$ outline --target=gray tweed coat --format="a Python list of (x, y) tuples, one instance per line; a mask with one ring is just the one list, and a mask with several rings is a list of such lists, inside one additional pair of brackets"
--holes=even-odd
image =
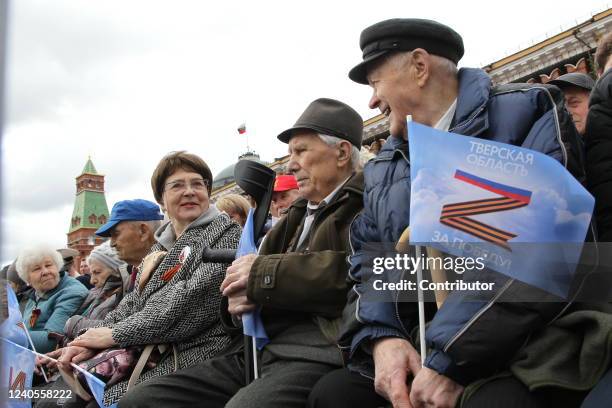
[[(203, 263), (200, 255), (204, 247), (227, 249), (232, 249), (237, 247), (242, 229), (224, 213), (219, 213), (208, 223), (200, 226), (196, 221), (179, 237), (171, 248), (166, 248), (158, 242), (150, 251), (168, 250), (166, 255), (141, 291), (136, 288), (130, 294), (126, 295), (116, 309), (107, 315), (102, 325), (113, 329), (113, 337), (120, 346), (173, 343), (178, 351), (178, 368), (182, 369), (203, 361), (222, 351), (229, 343), (229, 338), (222, 328), (218, 313), (221, 297), (219, 289), (228, 265), (217, 263)], [(144, 372), (139, 378), (137, 384), (150, 378), (171, 373), (174, 368), (174, 359), (172, 353), (168, 353), (166, 358), (162, 359), (155, 368)], [(106, 405), (114, 404), (127, 390), (127, 380), (106, 389), (104, 401)], [(177, 273), (166, 283), (161, 278), (162, 274), (177, 264), (180, 253), (186, 246), (190, 247), (191, 253)], [(215, 212), (217, 208), (211, 207), (209, 211)]]

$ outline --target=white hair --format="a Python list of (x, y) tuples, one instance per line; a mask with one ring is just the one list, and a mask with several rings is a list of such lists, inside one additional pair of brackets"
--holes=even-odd
[(396, 70), (401, 70), (411, 63), (412, 51), (401, 51), (399, 52), (391, 53), (384, 57), (384, 61), (389, 63), (393, 65)]
[(360, 168), (363, 168), (367, 162), (375, 158), (376, 154), (373, 153), (364, 147), (360, 150)]
[(329, 146), (335, 146), (339, 143), (343, 141), (350, 143), (351, 147), (350, 161), (352, 170), (358, 170), (360, 167), (360, 152), (358, 148), (351, 143), (344, 139), (339, 138), (339, 137), (321, 134), (318, 134), (319, 138), (325, 143)]
[(433, 55), (433, 59), (435, 62), (439, 71), (444, 75), (457, 77), (458, 68), (456, 63), (444, 57)]
[(122, 222), (128, 223), (133, 226), (135, 226), (141, 224), (145, 224), (151, 231), (153, 233), (162, 225), (163, 221), (164, 220), (149, 220), (145, 221), (135, 220), (127, 220)]
[(51, 258), (57, 267), (58, 271), (60, 270), (64, 263), (62, 256), (58, 251), (46, 245), (38, 245), (25, 248), (19, 253), (16, 263), (17, 272), (20, 278), (25, 282), (29, 283), (29, 272), (33, 266), (43, 261), (44, 258), (49, 257)]
[(148, 226), (152, 233), (154, 233), (162, 224), (162, 220), (151, 220), (147, 221), (139, 221), (141, 222)]

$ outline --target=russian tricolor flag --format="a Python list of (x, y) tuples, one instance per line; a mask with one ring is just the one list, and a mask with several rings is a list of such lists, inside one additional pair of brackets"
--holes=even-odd
[(243, 123), (237, 128), (238, 133), (241, 134), (245, 134), (246, 132), (246, 125), (247, 124)]

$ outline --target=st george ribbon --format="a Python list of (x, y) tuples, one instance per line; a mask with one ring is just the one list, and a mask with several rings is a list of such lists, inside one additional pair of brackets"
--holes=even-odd
[(508, 244), (509, 240), (518, 236), (510, 232), (498, 229), (469, 217), (474, 215), (492, 213), (520, 208), (528, 205), (531, 198), (531, 192), (487, 180), (457, 169), (454, 178), (495, 193), (501, 197), (447, 204), (443, 206), (440, 221), (443, 224), (500, 246), (506, 249), (511, 250)]

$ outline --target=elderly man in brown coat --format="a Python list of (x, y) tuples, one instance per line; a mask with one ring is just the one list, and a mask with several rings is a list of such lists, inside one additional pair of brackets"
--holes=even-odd
[(290, 156), (288, 170), (296, 176), (301, 198), (295, 201), (284, 218), (277, 223), (269, 233), (258, 255), (248, 255), (238, 259), (228, 270), (221, 289), (228, 298), (228, 311), (234, 318), (260, 307), (261, 317), (270, 341), (260, 352), (261, 376), (249, 385), (245, 383), (244, 364), (240, 347), (236, 347), (224, 355), (164, 377), (146, 382), (129, 393), (120, 402), (120, 407), (147, 407), (152, 406), (177, 407), (195, 406), (216, 407), (303, 407), (314, 383), (326, 373), (342, 365), (342, 356), (336, 344), (337, 326), (346, 299), (349, 243), (348, 234), (350, 223), (362, 208), (363, 178), (357, 171), (362, 133), (362, 120), (358, 113), (343, 103), (329, 99), (319, 99), (312, 102), (293, 127), (281, 133), (277, 138), (288, 144)]

